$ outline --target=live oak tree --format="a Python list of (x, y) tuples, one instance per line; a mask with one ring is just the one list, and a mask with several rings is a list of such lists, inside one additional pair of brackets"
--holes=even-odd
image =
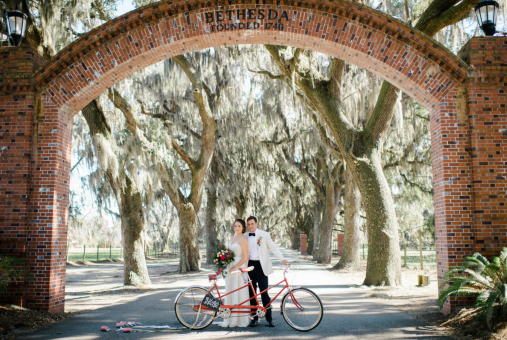
[[(121, 219), (122, 236), (124, 260), (124, 284), (130, 285), (151, 284), (145, 261), (144, 244), (145, 218), (143, 208), (141, 191), (139, 190), (136, 178), (137, 167), (123, 150), (118, 147), (112, 131), (101, 108), (95, 99), (92, 103), (83, 108), (82, 113), (88, 124), (89, 130), (100, 167), (107, 179), (117, 201)], [(137, 140), (137, 122), (131, 117), (129, 123), (134, 134), (130, 137)]]
[[(340, 199), (343, 185), (344, 166), (341, 160), (332, 155), (328, 148), (321, 142), (319, 134), (311, 121), (306, 124), (306, 128), (297, 130), (291, 133), (287, 119), (280, 108), (279, 115), (283, 128), (283, 135), (288, 142), (280, 148), (285, 162), (295, 167), (302, 175), (307, 177), (314, 186), (319, 197), (317, 201), (322, 203), (315, 206), (322, 208), (315, 212), (314, 228), (312, 238), (312, 256), (319, 263), (331, 263), (333, 231), (337, 213), (341, 207)], [(281, 143), (274, 138), (271, 144), (275, 145)]]
[(204, 186), (204, 180), (214, 152), (216, 127), (214, 115), (220, 97), (219, 86), (214, 94), (203, 81), (199, 67), (195, 68), (184, 56), (172, 58), (183, 70), (191, 82), (193, 95), (202, 124), (201, 145), (200, 151), (197, 157), (193, 157), (186, 152), (173, 137), (172, 142), (173, 147), (187, 165), (191, 175), (191, 182), (188, 195), (184, 193), (177, 185), (174, 180), (173, 171), (170, 165), (163, 163), (159, 164), (158, 169), (161, 173), (161, 179), (162, 185), (178, 212), (180, 223), (180, 258), (179, 271), (184, 272), (200, 270), (200, 254), (198, 242), (198, 235), (197, 214), (201, 206)]
[[(229, 112), (235, 99), (240, 94), (228, 83), (235, 73), (227, 67), (220, 67), (220, 60), (229, 58), (227, 50), (212, 49), (183, 56), (178, 56), (159, 64), (149, 72), (143, 72), (139, 75), (132, 77), (133, 83), (130, 87), (140, 105), (140, 112), (146, 116), (146, 132), (150, 131), (151, 144), (157, 144), (160, 151), (155, 162), (151, 164), (154, 181), (159, 182), (176, 209), (179, 217), (180, 259), (179, 271), (183, 272), (199, 270), (200, 264), (198, 214), (203, 202), (203, 194), (206, 188), (208, 195), (208, 213), (212, 214), (213, 196), (217, 189), (213, 182), (216, 177), (212, 174), (212, 180), (205, 186), (205, 177), (211, 166), (211, 171), (222, 165), (212, 162), (217, 136), (217, 121), (221, 121)], [(210, 223), (205, 222), (209, 250), (216, 243), (217, 237), (213, 219), (213, 215), (209, 215)], [(225, 91), (226, 86), (232, 90)]]
[[(303, 93), (310, 107), (316, 111), (329, 128), (347, 166), (351, 168), (361, 192), (363, 204), (367, 219), (368, 247), (370, 255), (368, 258), (365, 285), (399, 285), (401, 280), (398, 227), (392, 196), (382, 169), (380, 149), (386, 136), (393, 112), (393, 107), (399, 95), (399, 90), (389, 83), (384, 81), (374, 109), (363, 130), (358, 130), (340, 109), (343, 68), (343, 61), (336, 59), (332, 61), (330, 73), (328, 78), (315, 79), (310, 69), (301, 69), (303, 58), (307, 52), (297, 49), (292, 55), (288, 55), (284, 47), (267, 45), (266, 48), (277, 65), (282, 76), (290, 80)], [(456, 0), (432, 1), (413, 27), (431, 36), (441, 29), (458, 21), (477, 4), (478, 0), (460, 1)]]

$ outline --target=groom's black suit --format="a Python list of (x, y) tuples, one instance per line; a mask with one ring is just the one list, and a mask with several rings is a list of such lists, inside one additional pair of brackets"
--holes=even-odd
[[(253, 266), (254, 268), (249, 274), (250, 279), (255, 290), (259, 287), (259, 291), (261, 292), (268, 288), (268, 277), (264, 273), (259, 260), (249, 260), (248, 266)], [(267, 291), (261, 294), (262, 302), (263, 306), (265, 306), (271, 301)], [(266, 321), (271, 322), (272, 321), (271, 304), (266, 311)], [(256, 299), (252, 299), (249, 303), (253, 306), (257, 305)], [(250, 289), (250, 298), (254, 297), (255, 293)], [(254, 319), (256, 320), (259, 318), (255, 315)], [(255, 312), (252, 312), (253, 315)]]

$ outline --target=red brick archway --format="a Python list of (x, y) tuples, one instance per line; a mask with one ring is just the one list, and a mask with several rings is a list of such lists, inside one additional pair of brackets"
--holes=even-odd
[[(45, 92), (57, 108), (71, 116), (108, 88), (133, 73), (159, 61), (187, 52), (223, 45), (254, 44), (278, 44), (310, 49), (334, 56), (363, 67), (396, 85), (429, 109), (435, 109), (445, 96), (465, 81), (467, 65), (432, 39), (412, 29), (401, 22), (382, 13), (347, 1), (328, 2), (300, 2), (296, 5), (258, 4), (254, 1), (244, 1), (228, 6), (205, 2), (179, 1), (162, 1), (127, 14), (97, 28), (62, 51), (35, 75), (37, 86), (47, 89)], [(283, 25), (283, 31), (275, 28), (274, 24)], [(239, 30), (238, 17), (244, 28)], [(268, 20), (270, 14), (278, 19)], [(220, 17), (222, 27), (216, 24)]]
[[(489, 55), (467, 54), (469, 64), (479, 61), (473, 77), (490, 78), (488, 87), (479, 88), (468, 74), (469, 66), (430, 38), (377, 11), (345, 1), (302, 1), (295, 3), (260, 4), (252, 0), (229, 1), (229, 5), (206, 2), (186, 1), (174, 2), (165, 0), (124, 15), (92, 31), (69, 46), (45, 65), (31, 50), (20, 48), (0, 48), (0, 72), (7, 76), (0, 81), (0, 100), (7, 105), (0, 109), (0, 138), (2, 176), (0, 180), (2, 213), (0, 238), (2, 250), (25, 256), (36, 277), (35, 283), (19, 286), (11, 292), (18, 302), (56, 312), (63, 312), (67, 227), (67, 214), (70, 171), (72, 116), (106, 89), (135, 72), (157, 62), (183, 53), (215, 46), (243, 44), (278, 44), (305, 48), (328, 54), (365, 68), (396, 85), (430, 110), (437, 235), (437, 256), (439, 275), (478, 247), (494, 253), (505, 240), (506, 217), (493, 218), (505, 198), (505, 179), (495, 179), (500, 171), (505, 176), (505, 147), (502, 143), (502, 128), (492, 127), (488, 122), (499, 121), (505, 130), (505, 95), (497, 89), (506, 81), (497, 77), (500, 67), (484, 68), (491, 76), (483, 74), (480, 65), (506, 63), (505, 39), (487, 41), (493, 51), (501, 51), (496, 59), (489, 60)], [(490, 155), (477, 150), (485, 143), (483, 137), (490, 144), (495, 142), (494, 171), (486, 170)], [(492, 184), (492, 179), (502, 183), (494, 189), (488, 188), (488, 194), (496, 193), (494, 198), (483, 197), (483, 185)], [(474, 134), (474, 125), (469, 124), (469, 115), (483, 127)], [(490, 91), (495, 105), (480, 96)], [(478, 205), (493, 205), (493, 208), (477, 209)], [(487, 106), (491, 109), (486, 118), (482, 110)], [(487, 228), (478, 230), (478, 220)], [(472, 97), (476, 99), (468, 108), (467, 103)], [(481, 115), (472, 115), (473, 110), (480, 111)], [(479, 169), (480, 175), (474, 175), (473, 169)]]

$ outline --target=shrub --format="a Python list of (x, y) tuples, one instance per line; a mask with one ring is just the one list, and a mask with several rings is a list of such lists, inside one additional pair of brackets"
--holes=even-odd
[(19, 280), (30, 279), (32, 276), (30, 272), (23, 268), (24, 264), (24, 261), (16, 257), (10, 256), (0, 255), (0, 295), (2, 295), (10, 284)]
[[(442, 307), (447, 298), (451, 296), (476, 296), (475, 306), (479, 308), (486, 320), (489, 328), (491, 329), (491, 319), (498, 305), (500, 313), (506, 314), (507, 310), (507, 260), (507, 248), (504, 247), (499, 257), (495, 257), (491, 263), (484, 257), (481, 254), (477, 253), (470, 257), (466, 257), (463, 264), (452, 268), (446, 272), (443, 278), (441, 286), (441, 291), (437, 304)], [(445, 288), (446, 284), (449, 287)]]

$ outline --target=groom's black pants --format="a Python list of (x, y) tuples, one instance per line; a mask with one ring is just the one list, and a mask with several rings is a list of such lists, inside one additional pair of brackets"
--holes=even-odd
[[(268, 288), (268, 277), (264, 275), (260, 262), (261, 261), (249, 260), (248, 265), (255, 267), (249, 274), (250, 279), (255, 291), (258, 287), (260, 292), (261, 292)], [(265, 306), (271, 301), (267, 291), (261, 294), (262, 302), (263, 306)], [(266, 318), (267, 322), (272, 321), (271, 304), (266, 312)], [(258, 304), (255, 299), (252, 299), (249, 303), (253, 306)], [(251, 298), (255, 296), (255, 292), (250, 289), (249, 292)], [(257, 320), (257, 316), (253, 317)], [(252, 314), (254, 314), (255, 310)]]

